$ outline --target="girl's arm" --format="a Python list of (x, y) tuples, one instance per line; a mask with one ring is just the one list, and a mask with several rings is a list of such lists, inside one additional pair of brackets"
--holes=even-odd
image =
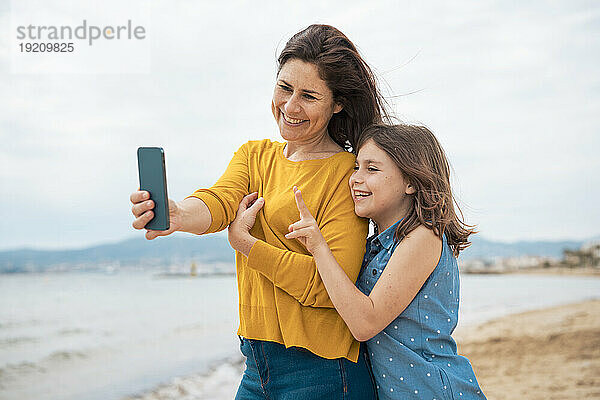
[(369, 296), (364, 295), (347, 276), (337, 262), (320, 232), (316, 222), (304, 204), (300, 191), (295, 190), (297, 204), (301, 219), (290, 226), (290, 233), (285, 236), (289, 238), (296, 238), (313, 254), (319, 273), (331, 300), (338, 312), (344, 320), (355, 338), (360, 341), (365, 341), (373, 337), (388, 325), (409, 305), (439, 261), (442, 242), (432, 231), (422, 226), (417, 228), (401, 241), (390, 258), (383, 274), (379, 279)]
[[(304, 306), (331, 308), (335, 307), (320, 276), (313, 255), (307, 251), (294, 239), (288, 240), (278, 234), (276, 239), (285, 244), (285, 248), (278, 247), (279, 243), (271, 244), (253, 237), (251, 231), (255, 221), (262, 218), (262, 227), (267, 226), (263, 216), (259, 211), (264, 201), (257, 198), (258, 193), (251, 193), (241, 201), (235, 218), (229, 226), (228, 237), (232, 247), (247, 257), (247, 266), (271, 281), (276, 287), (283, 290)], [(366, 222), (355, 215), (353, 211), (353, 203), (347, 185), (341, 186), (327, 202), (327, 210), (322, 210), (318, 224), (322, 234), (326, 239), (332, 253), (344, 269), (344, 272), (352, 282), (356, 281), (359, 273), (368, 229)], [(342, 183), (348, 180), (344, 178)]]

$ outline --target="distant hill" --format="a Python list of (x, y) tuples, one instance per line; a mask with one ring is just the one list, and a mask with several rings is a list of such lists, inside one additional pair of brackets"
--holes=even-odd
[(579, 249), (585, 241), (519, 241), (510, 243), (491, 241), (484, 238), (478, 235), (474, 235), (471, 238), (472, 245), (461, 253), (461, 258), (466, 259), (473, 259), (477, 258), (488, 259), (492, 259), (498, 257), (514, 257), (528, 255), (543, 256), (557, 258), (561, 258), (564, 249)]
[[(60, 265), (62, 270), (77, 269), (91, 269), (98, 264), (109, 265), (114, 264), (122, 268), (129, 266), (158, 267), (188, 263), (192, 260), (204, 263), (234, 263), (234, 253), (229, 244), (226, 237), (218, 235), (201, 236), (176, 236), (162, 237), (149, 241), (142, 237), (125, 240), (120, 242), (70, 250), (47, 250), (21, 249), (0, 251), (0, 273), (35, 271), (44, 271)], [(536, 255), (560, 258), (564, 249), (578, 249), (585, 241), (522, 241), (509, 243), (490, 241), (476, 235), (472, 239), (473, 244), (460, 255), (463, 259), (507, 257), (526, 255)]]
[(234, 253), (229, 244), (226, 237), (215, 235), (200, 237), (180, 237), (174, 236), (160, 237), (151, 241), (147, 240), (143, 237), (129, 239), (120, 242), (95, 246), (86, 248), (69, 250), (48, 250), (20, 249), (4, 251), (0, 251), (0, 273), (28, 271), (42, 271), (56, 265), (71, 266), (85, 266), (89, 267), (95, 264), (117, 264), (121, 266), (134, 266), (138, 265), (153, 266), (163, 266), (195, 260), (203, 263), (226, 262), (234, 263)]

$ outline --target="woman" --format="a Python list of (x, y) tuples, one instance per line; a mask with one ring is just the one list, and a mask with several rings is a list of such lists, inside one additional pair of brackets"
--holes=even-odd
[[(290, 38), (278, 59), (277, 80), (273, 95), (272, 110), (284, 143), (272, 142), (268, 140), (247, 142), (237, 151), (222, 177), (209, 189), (200, 189), (179, 203), (169, 199), (170, 229), (166, 231), (146, 231), (146, 238), (152, 239), (179, 231), (201, 234), (224, 230), (234, 219), (238, 208), (259, 207), (266, 198), (265, 207), (259, 212), (250, 232), (230, 236), (230, 243), (235, 250), (238, 283), (241, 351), (247, 357), (246, 369), (235, 399), (282, 398), (306, 399), (327, 398), (369, 399), (376, 397), (365, 354), (335, 309), (320, 278), (312, 255), (296, 241), (285, 239), (287, 228), (298, 217), (292, 187), (309, 188), (305, 202), (315, 213), (315, 217), (332, 251), (353, 283), (358, 275), (367, 232), (367, 222), (356, 216), (347, 183), (353, 169), (355, 156), (347, 150), (354, 149), (360, 132), (368, 125), (387, 117), (383, 100), (377, 88), (373, 74), (348, 38), (335, 28), (324, 25), (312, 25)], [(143, 229), (153, 216), (153, 204), (144, 190), (131, 194), (134, 229)], [(246, 194), (257, 193), (240, 204)]]

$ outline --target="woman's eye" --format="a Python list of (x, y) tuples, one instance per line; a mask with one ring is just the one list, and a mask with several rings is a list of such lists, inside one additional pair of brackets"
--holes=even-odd
[(316, 99), (315, 97), (308, 94), (304, 94), (304, 96), (305, 98), (310, 100), (314, 100)]
[(359, 167), (355, 165), (353, 168), (354, 171), (358, 171), (359, 169)]
[(289, 92), (293, 90), (289, 87), (284, 85), (279, 84), (278, 86), (280, 86), (278, 87), (285, 91), (288, 91)]
[(367, 168), (369, 172), (374, 172), (379, 170), (373, 167), (369, 167)]

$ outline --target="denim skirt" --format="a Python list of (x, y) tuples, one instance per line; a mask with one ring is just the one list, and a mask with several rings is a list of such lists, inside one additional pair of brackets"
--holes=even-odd
[(305, 349), (297, 347), (286, 348), (285, 346), (275, 342), (256, 340), (240, 337), (240, 350), (246, 358), (244, 373), (235, 400), (251, 400), (258, 399), (278, 400), (355, 399), (365, 400), (376, 399), (376, 392), (365, 344), (361, 343), (358, 362), (354, 363), (346, 358), (328, 359), (320, 357)]

